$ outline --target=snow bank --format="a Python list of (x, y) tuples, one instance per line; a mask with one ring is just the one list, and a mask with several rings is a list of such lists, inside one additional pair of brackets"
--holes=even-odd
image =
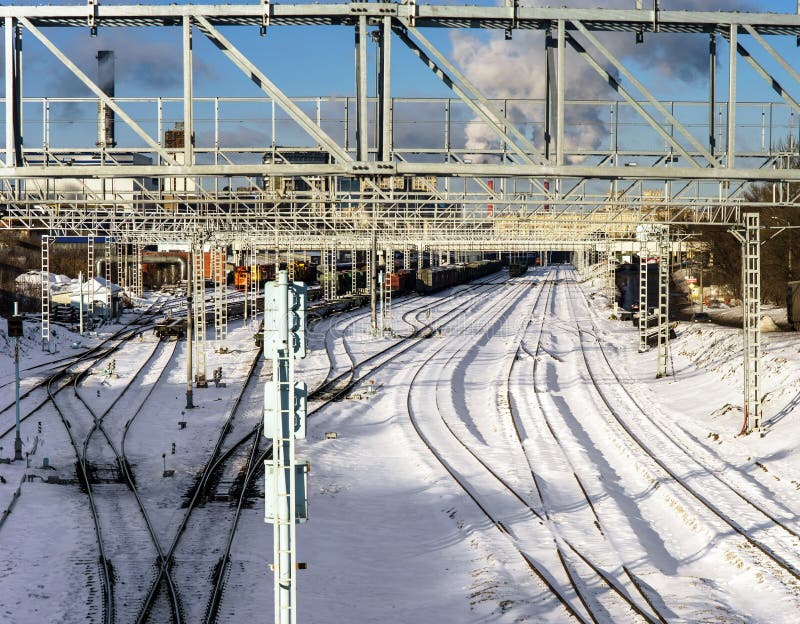
[(771, 316), (763, 315), (760, 320), (759, 325), (759, 332), (764, 333), (780, 331), (780, 329)]

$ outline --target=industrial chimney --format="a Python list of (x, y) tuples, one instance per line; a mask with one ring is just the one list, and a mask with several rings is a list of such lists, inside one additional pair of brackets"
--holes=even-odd
[[(115, 68), (113, 51), (99, 50), (97, 54), (98, 68), (98, 85), (105, 95), (113, 98), (115, 94)], [(116, 147), (114, 126), (115, 120), (114, 112), (101, 101), (98, 105), (98, 135), (97, 146), (103, 148)]]

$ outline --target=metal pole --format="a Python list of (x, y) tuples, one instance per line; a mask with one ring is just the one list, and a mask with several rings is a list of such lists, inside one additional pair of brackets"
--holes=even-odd
[(368, 161), (368, 127), (367, 72), (367, 17), (361, 14), (355, 27), (356, 81), (357, 149), (357, 161)]
[[(192, 61), (192, 16), (183, 16), (182, 31), (183, 75), (183, 101), (184, 123), (184, 153), (183, 160), (185, 165), (190, 166), (194, 163), (193, 149), (194, 145), (193, 114), (193, 84)], [(188, 184), (185, 184), (185, 191), (189, 191)]]
[(289, 426), (293, 419), (289, 417), (294, 412), (294, 401), (293, 358), (289, 348), (288, 309), (288, 276), (286, 271), (280, 271), (278, 275), (278, 314), (279, 360), (284, 360), (283, 365), (289, 368), (285, 375), (291, 401), (287, 401), (278, 418), (281, 451), (276, 472), (278, 473), (278, 500), (283, 502), (276, 509), (278, 520), (278, 540), (276, 558), (278, 565), (275, 576), (276, 582), (276, 623), (290, 624), (293, 619), (292, 589), (291, 550), (293, 546), (291, 542), (291, 526), (289, 522), (292, 515), (291, 504), (295, 503), (291, 497), (294, 493), (287, 482), (294, 470), (291, 444), (294, 432)]
[(736, 122), (737, 72), (737, 67), (738, 25), (731, 24), (730, 29), (729, 48), (729, 90), (727, 124), (727, 167), (730, 171), (735, 165), (735, 144)]
[(392, 130), (393, 126), (392, 119), (391, 78), (391, 31), (392, 17), (387, 16), (383, 18), (379, 50), (379, 77), (377, 88), (379, 92), (380, 122), (377, 135), (380, 140), (380, 149), (379, 160), (386, 162), (390, 161), (393, 148), (392, 141)]
[(700, 254), (700, 275), (699, 279), (700, 299), (700, 311), (702, 314), (704, 305), (703, 286), (704, 261), (703, 253), (701, 249)]
[[(189, 271), (187, 286), (187, 321), (186, 332), (187, 354), (187, 360), (186, 401), (186, 409), (193, 409), (193, 390), (192, 367), (192, 344), (193, 340), (192, 331), (192, 323), (193, 309), (192, 305), (193, 299), (192, 295), (193, 291), (193, 279), (194, 269)], [(193, 268), (193, 260), (192, 255), (195, 251), (189, 251), (189, 258), (190, 264)]]
[[(20, 391), (19, 356), (19, 336), (15, 336), (14, 343), (15, 377), (15, 431), (14, 454), (14, 460), (22, 460), (22, 444), (20, 432)], [(18, 303), (14, 302), (14, 317), (18, 316)]]
[(80, 296), (79, 311), (79, 332), (82, 337), (84, 334), (83, 311), (83, 301), (84, 303), (83, 294), (83, 274), (81, 270), (78, 277), (79, 283), (79, 292)]
[(563, 166), (564, 162), (564, 128), (565, 106), (565, 80), (566, 58), (565, 47), (566, 37), (565, 20), (558, 20), (558, 27), (557, 46), (558, 44), (556, 87), (556, 166)]
[(369, 277), (370, 287), (371, 328), (373, 332), (377, 331), (377, 272), (378, 264), (376, 256), (376, 237), (373, 231), (373, 234), (369, 251), (370, 257), (370, 273)]
[(716, 137), (715, 139), (715, 119), (716, 97), (716, 37), (714, 33), (711, 33), (709, 43), (709, 152), (715, 156)]
[(15, 56), (14, 51), (14, 24), (15, 20), (9, 18), (5, 20), (4, 28), (5, 58), (5, 108), (6, 160), (7, 166), (13, 166), (16, 162), (15, 137), (14, 134), (15, 127), (14, 118), (15, 107), (17, 104), (17, 100), (14, 96), (14, 60)]

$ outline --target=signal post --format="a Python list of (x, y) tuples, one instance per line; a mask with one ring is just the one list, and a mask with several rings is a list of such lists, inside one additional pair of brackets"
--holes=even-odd
[(301, 283), (289, 283), (286, 270), (278, 272), (277, 281), (268, 283), (265, 288), (264, 327), (264, 354), (273, 360), (273, 379), (265, 385), (264, 435), (272, 439), (273, 458), (265, 461), (265, 521), (273, 524), (274, 620), (275, 624), (296, 624), (296, 572), (298, 568), (296, 545), (296, 524), (307, 520), (307, 484), (308, 464), (295, 459), (295, 439), (305, 439), (307, 384), (295, 380), (295, 359), (306, 357), (305, 331), (306, 287)]

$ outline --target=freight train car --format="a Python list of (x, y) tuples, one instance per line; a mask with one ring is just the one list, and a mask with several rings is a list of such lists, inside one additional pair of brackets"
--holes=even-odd
[(312, 264), (311, 262), (301, 261), (294, 261), (294, 281), (301, 282), (309, 284), (317, 280), (317, 265)]
[(513, 263), (509, 265), (509, 277), (517, 277), (522, 275), (527, 272), (528, 266), (527, 264), (521, 264)]
[(241, 265), (236, 267), (234, 274), (234, 285), (236, 289), (241, 291), (248, 290), (254, 280), (260, 287), (267, 281), (271, 281), (275, 279), (275, 264), (262, 264), (260, 265)]
[(416, 281), (416, 271), (407, 269), (403, 269), (389, 275), (389, 283), (393, 294), (402, 294), (410, 292), (415, 289)]
[(161, 340), (168, 340), (172, 337), (175, 337), (177, 341), (184, 337), (187, 327), (187, 322), (186, 318), (165, 318), (154, 326), (154, 334)]
[(474, 262), (464, 265), (451, 265), (419, 269), (417, 273), (416, 288), (419, 293), (429, 293), (460, 284), (497, 272), (503, 267), (499, 260)]

